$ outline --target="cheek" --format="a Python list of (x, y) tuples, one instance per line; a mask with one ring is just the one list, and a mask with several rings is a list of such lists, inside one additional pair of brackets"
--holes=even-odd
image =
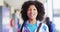
[(38, 15), (38, 13), (39, 12), (35, 11), (35, 14)]

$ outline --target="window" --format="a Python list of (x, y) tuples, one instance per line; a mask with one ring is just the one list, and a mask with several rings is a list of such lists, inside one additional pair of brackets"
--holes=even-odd
[(60, 0), (53, 0), (53, 5), (52, 3), (53, 7), (53, 15), (54, 21), (56, 28), (57, 31), (60, 32), (60, 28), (59, 30), (60, 26)]

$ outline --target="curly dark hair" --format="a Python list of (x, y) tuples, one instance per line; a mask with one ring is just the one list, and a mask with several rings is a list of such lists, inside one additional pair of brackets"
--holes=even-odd
[(44, 7), (42, 3), (37, 1), (26, 1), (28, 2), (24, 2), (24, 5), (23, 3), (21, 10), (22, 8), (21, 15), (24, 21), (28, 20), (27, 14), (27, 10), (30, 5), (35, 5), (36, 9), (37, 7), (38, 14), (36, 18), (36, 20), (40, 20), (41, 21), (42, 20), (45, 13), (45, 11)]

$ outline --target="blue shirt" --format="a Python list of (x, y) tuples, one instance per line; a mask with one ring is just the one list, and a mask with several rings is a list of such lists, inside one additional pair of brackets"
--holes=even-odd
[(32, 24), (28, 23), (28, 30), (29, 28), (30, 32), (34, 32), (34, 31), (37, 27), (36, 23)]

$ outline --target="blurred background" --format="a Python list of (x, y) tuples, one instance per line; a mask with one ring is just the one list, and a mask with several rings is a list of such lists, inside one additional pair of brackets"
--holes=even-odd
[[(20, 25), (19, 24), (22, 24), (23, 22), (22, 18), (21, 18), (21, 14), (20, 11), (21, 11), (21, 7), (22, 7), (22, 5), (25, 1), (29, 1), (29, 0), (0, 0), (0, 6), (2, 8), (2, 11), (1, 11), (2, 13), (0, 13), (0, 14), (2, 14), (2, 20), (0, 19), (1, 21), (0, 21), (0, 24), (2, 22), (2, 30), (3, 32), (16, 32), (17, 30), (19, 30), (18, 28), (19, 28)], [(43, 3), (45, 9), (45, 13), (46, 13), (45, 16), (48, 16), (52, 22), (55, 24), (56, 32), (60, 32), (60, 0), (30, 0), (30, 1), (39, 1)], [(0, 9), (1, 10), (1, 9)], [(0, 28), (1, 28), (1, 27)]]

